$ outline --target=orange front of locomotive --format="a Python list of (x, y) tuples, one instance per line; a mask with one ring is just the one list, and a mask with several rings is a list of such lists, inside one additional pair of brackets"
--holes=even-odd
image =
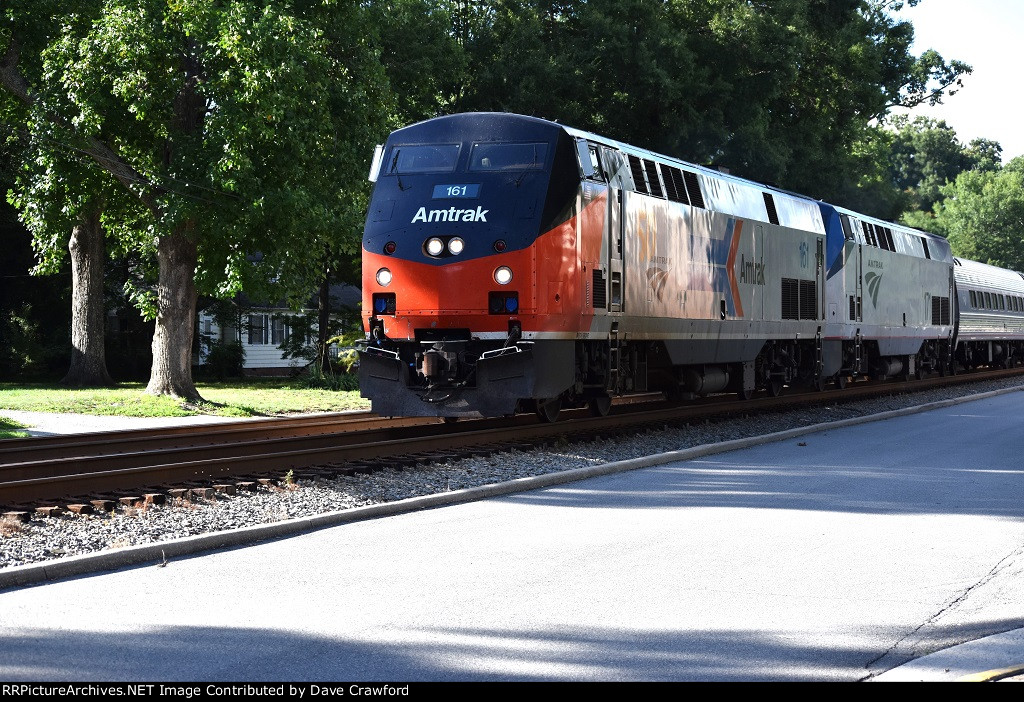
[(574, 211), (580, 178), (571, 141), (556, 125), (524, 117), (461, 115), (429, 121), (395, 133), (381, 151), (380, 167), (363, 242), (363, 316), (368, 339), (361, 355), (360, 374), (362, 394), (372, 400), (374, 412), (389, 415), (450, 416), (489, 416), (513, 414), (523, 399), (558, 395), (573, 379), (573, 342), (581, 311), (579, 262)]

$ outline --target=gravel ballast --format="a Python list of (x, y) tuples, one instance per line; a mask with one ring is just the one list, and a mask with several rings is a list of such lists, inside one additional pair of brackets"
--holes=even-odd
[(567, 443), (550, 448), (527, 451), (512, 450), (486, 456), (449, 460), (414, 470), (387, 470), (328, 479), (299, 480), (296, 484), (238, 493), (232, 496), (217, 495), (212, 499), (175, 500), (164, 506), (126, 507), (119, 505), (111, 513), (84, 515), (65, 513), (54, 518), (34, 514), (28, 523), (0, 522), (0, 575), (4, 569), (147, 544), (157, 544), (187, 537), (291, 521), (371, 505), (378, 505), (420, 496), (441, 494), (529, 477), (599, 465), (835, 421), (861, 417), (956, 398), (1003, 390), (1024, 389), (1024, 379), (1014, 378), (790, 411), (733, 416), (676, 427), (659, 426), (640, 432), (592, 442)]

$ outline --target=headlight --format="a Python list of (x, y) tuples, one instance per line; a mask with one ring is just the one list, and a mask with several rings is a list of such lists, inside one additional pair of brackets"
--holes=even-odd
[(494, 280), (499, 284), (506, 285), (512, 281), (513, 274), (510, 268), (503, 266), (496, 269), (494, 273)]
[(428, 240), (426, 244), (426, 250), (429, 255), (434, 256), (438, 256), (444, 251), (444, 244), (441, 239), (435, 237)]
[(378, 284), (384, 287), (388, 286), (392, 281), (392, 274), (390, 270), (386, 268), (382, 268), (377, 271), (376, 276), (376, 280)]
[(450, 240), (448, 244), (448, 249), (451, 254), (456, 255), (460, 254), (464, 249), (465, 244), (461, 238), (455, 237)]

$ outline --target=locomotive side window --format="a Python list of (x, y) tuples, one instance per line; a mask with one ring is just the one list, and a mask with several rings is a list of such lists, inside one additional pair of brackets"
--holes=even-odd
[(409, 174), (439, 172), (449, 172), (454, 171), (458, 157), (459, 144), (442, 144), (435, 145), (394, 146), (390, 154), (386, 173), (391, 174)]
[(603, 181), (606, 180), (606, 176), (601, 161), (597, 146), (593, 145), (589, 145), (589, 156), (594, 171), (593, 180)]
[(474, 145), (470, 158), (469, 171), (509, 171), (538, 170), (544, 168), (548, 145), (544, 143), (479, 143)]

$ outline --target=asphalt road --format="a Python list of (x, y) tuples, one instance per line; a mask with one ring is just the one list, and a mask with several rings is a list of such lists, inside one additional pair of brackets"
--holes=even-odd
[(1024, 393), (1018, 392), (949, 408), (815, 434), (764, 446), (502, 497), (335, 527), (273, 542), (30, 587), (0, 591), (0, 680), (90, 681), (563, 680), (857, 681), (956, 643), (1024, 625), (1024, 480)]

